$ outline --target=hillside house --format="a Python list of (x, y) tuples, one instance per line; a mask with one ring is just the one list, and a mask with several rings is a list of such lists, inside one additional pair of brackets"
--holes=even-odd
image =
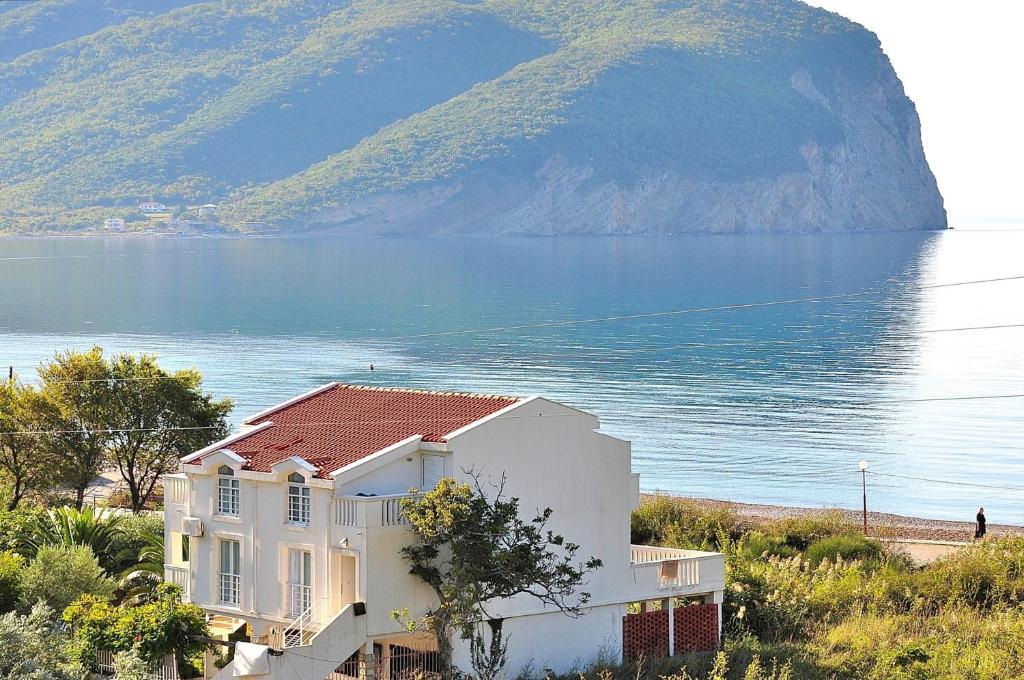
[(169, 211), (169, 208), (162, 203), (151, 201), (140, 203), (138, 207), (142, 213), (147, 214), (165, 213)]
[(121, 218), (106, 218), (103, 225), (105, 230), (111, 232), (120, 233), (125, 231), (125, 221)]
[[(410, 573), (398, 551), (414, 539), (401, 514), (400, 500), (411, 489), (431, 490), (443, 476), (468, 479), (467, 471), (506, 479), (506, 493), (518, 497), (524, 514), (553, 507), (551, 528), (582, 546), (580, 554), (600, 557), (605, 565), (590, 576), (586, 587), (592, 598), (586, 615), (575, 620), (525, 595), (489, 607), (503, 622), (509, 645), (508, 677), (527, 669), (565, 671), (595, 659), (713, 647), (719, 639), (725, 563), (721, 554), (630, 545), (630, 511), (639, 503), (639, 477), (631, 472), (629, 442), (601, 433), (596, 416), (540, 397), (525, 398), (329, 384), (248, 418), (240, 432), (184, 458), (181, 473), (165, 477), (166, 579), (181, 585), (187, 599), (204, 607), (218, 636), (249, 640), (236, 646), (236, 657), (217, 677), (307, 678), (397, 677), (430, 665), (434, 641), (406, 633), (390, 614), (402, 607), (421, 615), (434, 603), (431, 591)], [(470, 669), (468, 646), (456, 640), (456, 661), (462, 669)]]

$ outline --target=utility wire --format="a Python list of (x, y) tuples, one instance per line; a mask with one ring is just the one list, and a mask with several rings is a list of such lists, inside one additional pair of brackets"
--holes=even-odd
[(952, 485), (1010, 491), (1024, 491), (1024, 487), (1012, 487), (972, 483), (941, 479), (928, 478), (890, 473), (886, 473), (868, 470), (867, 473), (873, 475), (894, 478)]
[[(753, 339), (718, 342), (695, 342), (666, 346), (655, 346), (635, 348), (611, 349), (594, 348), (598, 351), (613, 355), (648, 353), (694, 348), (737, 347), (781, 344), (786, 345), (798, 345), (830, 340), (841, 340), (857, 338), (874, 338), (878, 334), (850, 333), (825, 336), (808, 336), (788, 339), (782, 338)], [(93, 379), (48, 381), (47, 385), (134, 382), (143, 382), (179, 379), (176, 375), (121, 378), (114, 377)], [(1024, 328), (1024, 323), (1005, 324), (931, 329), (923, 329), (915, 333), (926, 334)], [(463, 365), (465, 361), (439, 361), (430, 365)], [(584, 347), (583, 352), (590, 350)]]
[[(1011, 398), (1023, 398), (1024, 393), (996, 395), (976, 395), (914, 399), (902, 399), (842, 402), (838, 400), (825, 401), (811, 400), (795, 400), (761, 403), (756, 406), (777, 406), (790, 407), (802, 404), (819, 405), (835, 405), (852, 406), (897, 403), (956, 401)], [(211, 426), (176, 426), (153, 428), (136, 428), (100, 429), (87, 428), (60, 430), (32, 430), (0, 432), (0, 435), (87, 434), (113, 434), (137, 432), (170, 431), (185, 431), (219, 429), (219, 424)], [(446, 418), (399, 419), (389, 420), (319, 421), (292, 423), (274, 423), (274, 428), (286, 428), (341, 426), (365, 424), (391, 424), (449, 422), (456, 422), (466, 420), (459, 417)], [(681, 408), (751, 407), (751, 403), (726, 402), (715, 404), (681, 404)], [(527, 419), (569, 417), (579, 417), (578, 414), (552, 414), (543, 416), (533, 415), (501, 415), (496, 419)]]

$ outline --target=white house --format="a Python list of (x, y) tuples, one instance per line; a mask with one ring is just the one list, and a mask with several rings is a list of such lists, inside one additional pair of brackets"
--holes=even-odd
[(167, 206), (162, 203), (151, 201), (141, 203), (138, 207), (140, 211), (145, 214), (158, 213), (163, 213), (169, 210)]
[[(181, 473), (165, 477), (166, 579), (182, 586), (187, 599), (205, 608), (217, 635), (250, 641), (236, 646), (235, 659), (216, 677), (319, 678), (354, 676), (389, 678), (432, 664), (433, 640), (406, 633), (391, 612), (407, 607), (413, 616), (426, 612), (434, 602), (431, 591), (410, 573), (398, 551), (414, 539), (401, 515), (400, 500), (411, 488), (430, 489), (444, 476), (468, 478), (467, 471), (507, 480), (505, 490), (530, 517), (546, 506), (554, 509), (550, 527), (581, 546), (580, 555), (600, 557), (605, 565), (589, 576), (590, 605), (585, 616), (574, 620), (523, 595), (488, 608), (493, 616), (502, 618), (509, 645), (508, 677), (530, 670), (539, 676), (546, 667), (563, 673), (596, 659), (714, 647), (720, 634), (724, 560), (721, 554), (630, 545), (630, 511), (639, 503), (639, 478), (630, 469), (630, 443), (599, 432), (599, 419), (587, 413), (540, 397), (523, 398), (344, 385), (331, 383), (248, 418), (240, 432), (184, 458)], [(462, 669), (470, 669), (468, 647), (456, 639), (456, 661)]]
[(125, 232), (125, 221), (121, 218), (106, 218), (104, 221), (104, 228), (106, 231), (117, 232)]

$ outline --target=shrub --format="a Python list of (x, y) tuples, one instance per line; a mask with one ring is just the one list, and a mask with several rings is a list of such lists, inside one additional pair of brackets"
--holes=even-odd
[(794, 548), (786, 544), (782, 538), (765, 534), (759, 531), (751, 531), (742, 537), (738, 545), (738, 549), (742, 558), (748, 560), (755, 560), (771, 556), (782, 557), (794, 557), (798, 551)]
[(8, 679), (45, 680), (79, 680), (86, 676), (85, 669), (71, 658), (66, 633), (54, 622), (54, 611), (43, 605), (36, 605), (28, 615), (20, 616), (12, 612), (0, 616), (0, 678)]
[(38, 550), (35, 558), (24, 570), (21, 581), (22, 589), (21, 598), (24, 605), (29, 606), (40, 600), (57, 611), (61, 611), (82, 595), (89, 594), (108, 596), (113, 592), (113, 584), (106, 576), (96, 557), (88, 546), (44, 546)]
[(804, 557), (812, 566), (816, 566), (826, 559), (833, 562), (840, 558), (846, 561), (858, 560), (871, 561), (879, 559), (882, 554), (881, 544), (860, 534), (841, 534), (817, 540), (808, 547), (804, 553)]
[(45, 516), (45, 509), (26, 503), (22, 503), (14, 510), (0, 509), (0, 550), (17, 550), (23, 547), (29, 538), (33, 528), (40, 517)]
[(857, 525), (844, 516), (840, 510), (830, 510), (817, 515), (782, 519), (769, 523), (765, 529), (766, 533), (780, 537), (786, 544), (798, 550), (803, 551), (811, 544), (821, 539), (838, 535), (854, 533)]
[[(164, 526), (162, 514), (153, 513), (142, 513), (144, 514), (124, 516), (117, 524), (117, 530), (111, 540), (111, 553), (117, 557), (118, 561), (110, 573), (120, 573), (136, 568), (141, 560), (141, 555), (146, 548), (157, 542), (162, 546)], [(162, 576), (162, 553), (161, 555), (160, 573)]]
[(645, 499), (639, 508), (632, 513), (631, 538), (634, 543), (663, 545), (677, 547), (719, 549), (723, 536), (732, 540), (740, 539), (747, 527), (741, 524), (737, 516), (726, 506), (707, 507), (689, 499), (658, 495)]
[(14, 610), (19, 604), (21, 592), (21, 572), (24, 567), (24, 559), (16, 553), (5, 551), (0, 553), (0, 614)]

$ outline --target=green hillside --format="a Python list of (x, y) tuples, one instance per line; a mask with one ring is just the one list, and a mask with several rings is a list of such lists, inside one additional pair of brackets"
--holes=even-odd
[[(891, 70), (873, 34), (839, 17), (795, 2), (492, 0), (477, 3), (428, 0), (337, 2), (306, 0), (139, 1), (40, 0), (0, 11), (0, 226), (15, 230), (91, 227), (102, 216), (130, 216), (137, 203), (153, 198), (173, 207), (219, 202), (222, 226), (233, 229), (344, 229), (366, 231), (531, 232), (529, 216), (515, 217), (522, 206), (551, 199), (544, 168), (565, 166), (584, 177), (546, 219), (570, 207), (580, 216), (561, 231), (585, 231), (588, 223), (616, 231), (608, 192), (633, 208), (631, 230), (715, 228), (720, 218), (737, 228), (777, 227), (792, 217), (748, 208), (746, 218), (730, 217), (705, 197), (696, 202), (710, 217), (689, 216), (676, 205), (687, 191), (740, 187), (814, 172), (807, 150), (864, 146), (846, 107), (878, 107), (864, 93), (888, 88)], [(882, 193), (902, 194), (917, 207), (906, 228), (945, 226), (940, 198), (923, 158), (913, 108), (893, 75), (881, 107), (893, 148), (877, 147), (879, 169), (891, 169), (897, 178)], [(873, 224), (893, 208), (864, 209), (864, 228), (887, 226)], [(663, 182), (648, 204), (636, 192), (656, 180)], [(824, 228), (807, 220), (795, 220), (793, 228)], [(834, 197), (811, 196), (820, 203), (836, 204)], [(909, 219), (899, 208), (887, 220)]]

